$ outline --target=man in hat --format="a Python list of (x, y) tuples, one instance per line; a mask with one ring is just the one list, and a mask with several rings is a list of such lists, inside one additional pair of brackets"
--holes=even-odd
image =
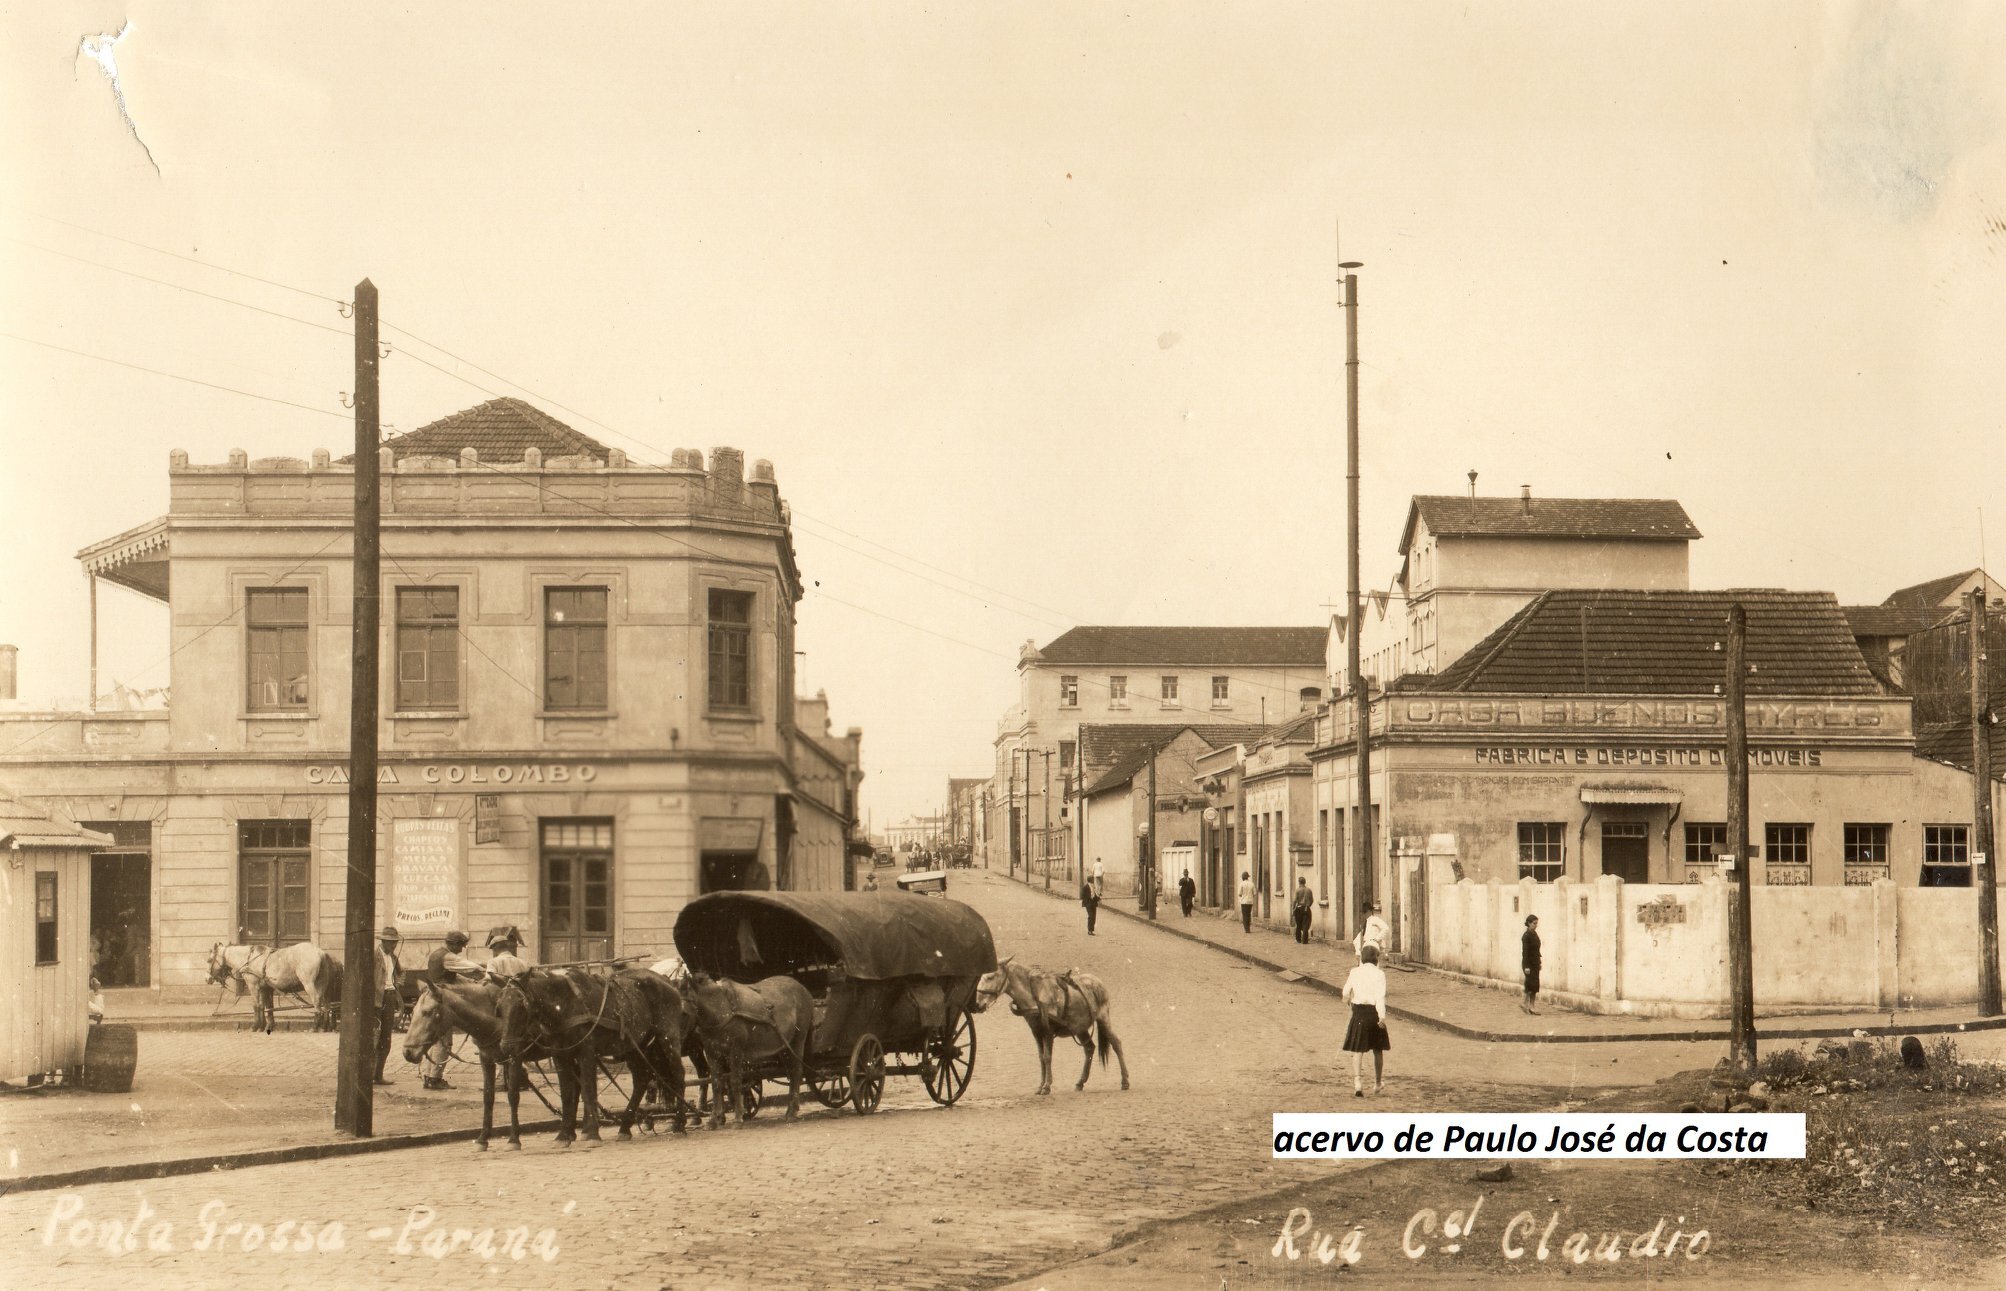
[(486, 945), (491, 953), (485, 969), (489, 979), (498, 984), (527, 972), (530, 966), (520, 957), (521, 935), (515, 925), (502, 925), (490, 929)]
[[(456, 930), (446, 934), (443, 945), (428, 957), (426, 979), (435, 986), (444, 986), (453, 982), (480, 979), (483, 971), (479, 965), (465, 958), (462, 952), (471, 940), (465, 931)], [(427, 1053), (423, 1067), (423, 1089), (442, 1090), (451, 1088), (444, 1076), (446, 1063), (451, 1054), (454, 1034), (447, 1028)]]
[(381, 1086), (392, 1082), (385, 1076), (385, 1064), (391, 1045), (391, 1035), (402, 1008), (399, 987), (400, 964), (396, 955), (402, 936), (394, 925), (386, 925), (381, 929), (379, 946), (375, 954), (378, 993), (376, 1057), (374, 1082)]

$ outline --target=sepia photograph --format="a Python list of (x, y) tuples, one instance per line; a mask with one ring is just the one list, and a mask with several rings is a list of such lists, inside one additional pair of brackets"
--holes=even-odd
[(2006, 756), (2006, 8), (1976, 0), (1070, 3), (266, 4), (61, 0), (0, 19), (0, 1286), (39, 1287), (1295, 1291), (1322, 1286), (2006, 1287), (2006, 1045), (1995, 834)]

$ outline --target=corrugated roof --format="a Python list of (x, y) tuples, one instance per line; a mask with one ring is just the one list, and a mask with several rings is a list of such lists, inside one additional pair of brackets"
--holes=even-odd
[(74, 826), (0, 790), (0, 850), (17, 850), (22, 848), (97, 849), (112, 846), (114, 840), (106, 835)]
[(1711, 591), (1562, 590), (1545, 592), (1437, 676), (1412, 678), (1400, 688), (1427, 692), (1710, 695), (1722, 681), (1728, 610), (1737, 601), (1748, 609), (1749, 694), (1874, 696), (1885, 693), (1869, 669), (1834, 595), (1758, 588)]
[[(465, 409), (383, 442), (400, 459), (412, 456), (458, 457), (463, 449), (473, 447), (483, 462), (508, 463), (523, 461), (526, 449), (535, 448), (545, 457), (586, 455), (605, 463), (608, 457), (608, 448), (521, 399), (502, 397)], [(350, 463), (352, 455), (339, 460)]]
[(1409, 552), (1417, 520), (1425, 521), (1430, 532), (1438, 537), (1523, 537), (1624, 539), (1678, 541), (1702, 537), (1680, 503), (1675, 500), (1481, 497), (1443, 496), (1414, 496), (1398, 550), (1403, 557)]
[(1289, 666), (1322, 668), (1328, 631), (1323, 627), (1154, 627), (1082, 626), (1066, 631), (1039, 651), (1045, 664), (1092, 664), (1116, 666), (1209, 667)]
[(1932, 608), (1953, 608), (1943, 603), (1964, 582), (1983, 571), (1973, 568), (1894, 591), (1881, 604), (1891, 608), (1917, 610)]

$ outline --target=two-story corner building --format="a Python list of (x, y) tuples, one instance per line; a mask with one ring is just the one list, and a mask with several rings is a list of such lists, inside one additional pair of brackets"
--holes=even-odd
[[(1429, 888), (1447, 883), (1620, 879), (1630, 884), (1691, 882), (1714, 873), (1727, 841), (1723, 646), (1731, 605), (1747, 608), (1750, 861), (1761, 885), (1969, 885), (1972, 792), (1969, 774), (1917, 755), (1909, 696), (1887, 689), (1870, 670), (1831, 594), (1744, 588), (1727, 592), (1553, 590), (1540, 595), (1436, 676), (1409, 675), (1374, 700), (1371, 715), (1370, 820), (1358, 810), (1355, 711), (1343, 702), (1326, 709), (1311, 758), (1322, 848), (1343, 858), (1347, 913), (1369, 898), (1382, 901), (1398, 948), (1424, 956)], [(1364, 823), (1371, 866), (1356, 871), (1346, 841)]]
[(793, 888), (804, 890), (854, 890), (857, 884), (853, 865), (858, 856), (868, 857), (870, 850), (859, 829), (858, 800), (864, 774), (861, 757), (862, 728), (851, 727), (841, 736), (834, 732), (826, 690), (811, 697), (795, 698), (792, 737), (793, 800), (782, 799), (779, 827), (782, 839), (791, 838)]
[[(381, 820), (377, 919), (405, 929), (407, 951), (421, 952), (451, 929), (516, 923), (545, 963), (663, 950), (682, 904), (708, 889), (829, 883), (823, 859), (802, 874), (792, 850), (794, 608), (802, 592), (786, 508), (767, 462), (746, 471), (738, 449), (677, 450), (667, 468), (637, 465), (522, 401), (500, 398), (388, 441), (382, 450)], [(341, 944), (345, 909), (353, 468), (319, 451), (311, 459), (250, 459), (241, 450), (210, 466), (170, 454), (167, 514), (81, 551), (86, 573), (169, 606), (172, 702), (165, 711), (9, 715), (0, 726), (0, 781), (115, 840), (101, 864), (124, 912), (133, 984), (184, 987), (201, 981), (212, 944), (237, 940)]]
[[(1412, 500), (1399, 542), (1400, 567), (1388, 590), (1367, 593), (1361, 608), (1362, 672), (1382, 687), (1404, 674), (1437, 674), (1544, 591), (1562, 589), (1686, 590), (1689, 586), (1689, 543), (1701, 535), (1676, 500), (1533, 498), (1529, 488), (1519, 497), (1416, 496)], [(1348, 687), (1348, 625), (1339, 617), (1331, 619), (1327, 655), (1328, 693), (1339, 694)]]
[(1012, 845), (1022, 849), (1025, 828), (1042, 828), (1048, 804), (1053, 829), (1070, 827), (1069, 798), (1082, 792), (1087, 771), (1078, 760), (1081, 725), (1267, 724), (1293, 716), (1306, 689), (1321, 690), (1324, 680), (1327, 631), (1318, 627), (1146, 627), (1084, 626), (1070, 629), (1041, 648), (1026, 641), (1018, 662), (1020, 698), (999, 722), (994, 742), (995, 764), (990, 786), (989, 863), (999, 869), (1010, 863)]

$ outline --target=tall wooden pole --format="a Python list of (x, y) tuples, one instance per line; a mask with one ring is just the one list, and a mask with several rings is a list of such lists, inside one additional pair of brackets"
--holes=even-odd
[(1045, 764), (1042, 845), (1044, 854), (1044, 866), (1045, 890), (1049, 893), (1051, 886), (1052, 850), (1050, 832), (1050, 811), (1051, 763), (1052, 751), (1046, 749), (1043, 754)]
[(1734, 857), (1734, 885), (1729, 904), (1729, 964), (1731, 1001), (1730, 1058), (1735, 1065), (1751, 1071), (1757, 1060), (1752, 967), (1752, 869), (1749, 852), (1749, 766), (1746, 724), (1746, 610), (1739, 602), (1730, 609), (1724, 683), (1727, 713), (1727, 843)]
[(1358, 383), (1357, 274), (1345, 273), (1347, 458), (1348, 524), (1348, 671), (1353, 700), (1357, 807), (1353, 837), (1353, 888), (1362, 906), (1376, 894), (1371, 814), (1370, 722), (1371, 698), (1362, 670), (1362, 627), (1360, 533), (1360, 448)]
[(1992, 779), (1989, 734), (1990, 699), (1988, 677), (1986, 588), (1982, 579), (1981, 586), (1972, 593), (1970, 616), (1971, 698), (1973, 748), (1974, 830), (1971, 842), (1978, 893), (1980, 1015), (1990, 1017), (2002, 1013), (1997, 898), (1993, 842)]
[(379, 408), (379, 362), (376, 288), (365, 278), (354, 292), (355, 423), (351, 712), (349, 748), (345, 962), (339, 1042), (335, 1118), (336, 1130), (362, 1138), (373, 1135), (373, 1078), (378, 999), (372, 931), (376, 910), (376, 877), (378, 657), (380, 594)]
[(1148, 803), (1147, 836), (1145, 860), (1146, 904), (1149, 917), (1152, 921), (1157, 920), (1158, 910), (1157, 893), (1158, 887), (1157, 804), (1157, 749), (1151, 748), (1148, 769)]

